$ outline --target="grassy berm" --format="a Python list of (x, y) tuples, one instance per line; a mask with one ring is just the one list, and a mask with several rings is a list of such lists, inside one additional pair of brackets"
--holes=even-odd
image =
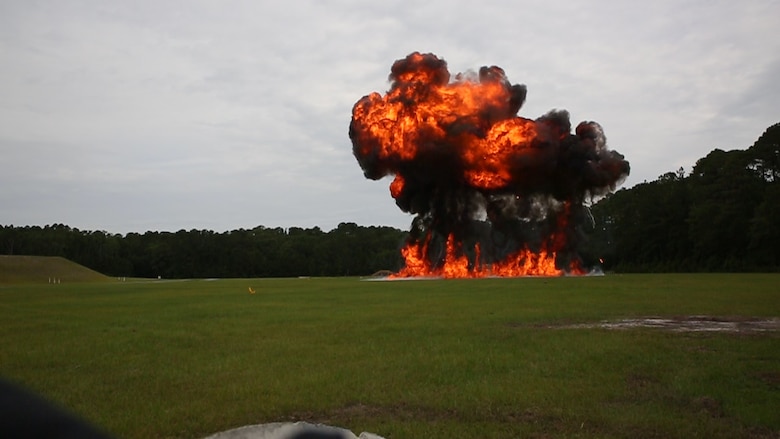
[(647, 328), (614, 330), (577, 324), (638, 317), (682, 317), (695, 315), (737, 320), (780, 317), (780, 274), (678, 274), (586, 277), (369, 282), (356, 279), (253, 279), (40, 284), (26, 283), (0, 285), (0, 375), (20, 383), (121, 438), (195, 438), (247, 424), (303, 420), (376, 433), (388, 438), (780, 438), (780, 334), (775, 330), (743, 332), (684, 332)]
[(62, 257), (48, 256), (32, 256), (0, 255), (0, 285), (5, 284), (67, 282), (100, 282), (112, 280), (111, 278)]

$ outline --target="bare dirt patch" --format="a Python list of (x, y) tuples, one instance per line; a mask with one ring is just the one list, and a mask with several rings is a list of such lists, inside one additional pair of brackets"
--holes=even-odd
[(725, 413), (720, 401), (710, 396), (700, 396), (692, 400), (691, 403), (692, 408), (713, 418), (721, 418), (725, 417)]
[(762, 318), (738, 316), (724, 317), (703, 316), (648, 317), (635, 318), (557, 326), (549, 326), (553, 328), (600, 328), (612, 330), (622, 330), (642, 328), (660, 329), (675, 332), (714, 332), (737, 333), (759, 333), (780, 331), (780, 318)]
[(757, 374), (758, 378), (771, 387), (780, 390), (780, 372), (776, 371), (764, 371)]

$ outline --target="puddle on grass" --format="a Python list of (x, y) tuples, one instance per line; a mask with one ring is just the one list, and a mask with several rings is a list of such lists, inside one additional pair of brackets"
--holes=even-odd
[(729, 317), (697, 316), (681, 316), (679, 317), (650, 317), (626, 319), (559, 326), (549, 326), (553, 328), (600, 328), (612, 330), (621, 330), (639, 328), (648, 328), (659, 329), (676, 332), (713, 332), (746, 333), (780, 331), (780, 318)]

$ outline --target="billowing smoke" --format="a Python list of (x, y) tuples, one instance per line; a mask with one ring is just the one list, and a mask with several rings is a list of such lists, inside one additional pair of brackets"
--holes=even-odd
[(613, 190), (629, 174), (629, 164), (622, 155), (607, 148), (605, 135), (600, 125), (594, 122), (582, 122), (573, 130), (566, 110), (553, 110), (533, 121), (516, 115), (525, 101), (527, 91), (525, 85), (511, 84), (501, 68), (494, 66), (451, 77), (445, 61), (434, 55), (415, 53), (393, 63), (389, 79), (392, 87), (384, 96), (372, 92), (354, 104), (349, 132), (355, 156), (367, 178), (376, 180), (389, 175), (396, 176), (390, 186), (391, 195), (402, 210), (415, 215), (404, 255), (407, 264), (399, 276), (438, 275), (453, 277), (495, 275), (554, 274), (579, 271), (581, 266), (576, 250), (582, 241), (581, 225), (591, 220), (584, 201)]

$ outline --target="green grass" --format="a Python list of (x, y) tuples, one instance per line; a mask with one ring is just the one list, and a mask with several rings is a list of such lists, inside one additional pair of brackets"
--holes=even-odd
[(371, 431), (389, 438), (636, 438), (729, 438), (778, 437), (780, 429), (780, 334), (677, 333), (648, 329), (622, 330), (555, 328), (556, 325), (651, 315), (780, 316), (780, 274), (698, 274), (426, 281), (364, 282), (354, 279), (272, 279), (0, 286), (0, 375), (22, 383), (122, 438), (197, 437), (247, 424), (300, 420), (336, 425), (356, 431)]

